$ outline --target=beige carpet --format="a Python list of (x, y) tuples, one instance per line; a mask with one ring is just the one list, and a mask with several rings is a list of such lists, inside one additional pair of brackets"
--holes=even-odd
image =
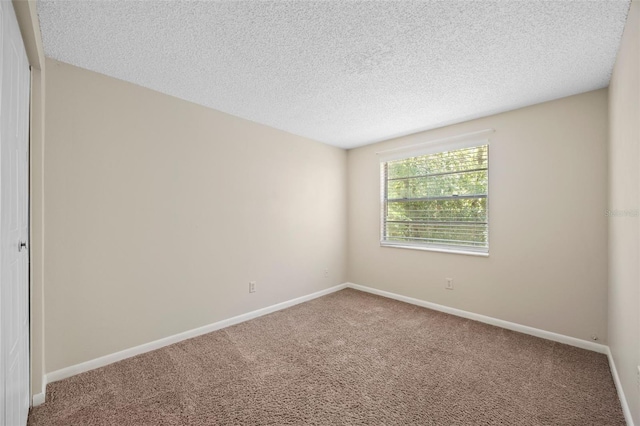
[(332, 424), (355, 425), (383, 424), (388, 425), (625, 425), (606, 356), (348, 289), (279, 312), (48, 385), (47, 403), (30, 412), (30, 426), (57, 425), (323, 425)]

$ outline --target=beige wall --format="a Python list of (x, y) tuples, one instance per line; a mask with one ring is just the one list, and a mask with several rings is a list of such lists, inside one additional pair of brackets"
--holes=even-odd
[[(602, 343), (606, 343), (607, 273), (607, 223), (605, 217), (607, 181), (607, 90), (591, 92), (348, 151), (349, 204), (348, 280), (352, 282), (549, 331), (584, 339), (597, 335)], [(490, 137), (490, 257), (482, 257), (385, 247), (379, 245), (380, 201), (380, 185), (378, 151), (486, 129), (496, 129)], [(444, 289), (446, 276), (454, 279), (454, 291)]]
[[(640, 4), (636, 0), (632, 3), (609, 89), (610, 148), (609, 155), (609, 209), (638, 211), (640, 207), (640, 55)], [(640, 275), (639, 271), (640, 255), (640, 237), (639, 216), (616, 216), (609, 219), (609, 302), (608, 315), (610, 347), (625, 395), (636, 424), (640, 424), (640, 394), (636, 385), (637, 367), (640, 363)]]
[[(341, 150), (69, 65), (47, 59), (45, 190), (47, 238), (45, 242), (46, 310), (46, 368), (48, 372), (311, 293), (346, 281), (346, 152)], [(257, 280), (257, 293), (248, 294), (248, 281)]]

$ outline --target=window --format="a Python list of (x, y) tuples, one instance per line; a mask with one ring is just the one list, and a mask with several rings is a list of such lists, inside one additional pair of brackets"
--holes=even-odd
[(382, 220), (381, 245), (388, 246), (429, 249), (467, 253), (488, 253), (488, 143), (484, 144), (385, 161), (381, 161), (382, 189)]

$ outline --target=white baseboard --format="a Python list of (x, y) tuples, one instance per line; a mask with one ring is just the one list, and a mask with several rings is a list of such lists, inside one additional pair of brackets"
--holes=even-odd
[(32, 398), (32, 407), (35, 407), (44, 404), (46, 396), (46, 379), (43, 377), (44, 382), (43, 383), (41, 392), (33, 395)]
[(554, 341), (604, 354), (608, 352), (608, 346), (590, 341), (580, 339), (523, 325), (507, 321), (438, 304), (381, 290), (352, 283), (346, 283), (347, 287), (393, 299), (457, 316), (481, 322), (503, 328), (515, 331), (549, 340)]
[(621, 382), (618, 374), (612, 354), (609, 347), (607, 347), (607, 353), (610, 368), (614, 383), (618, 393), (622, 408), (625, 419), (628, 426), (634, 426), (634, 422), (632, 417), (630, 408), (627, 402)]
[[(57, 381), (91, 370), (105, 366), (121, 360), (158, 349), (181, 341), (202, 335), (268, 314), (347, 288), (347, 283), (338, 285), (304, 296), (293, 299), (214, 323), (151, 342), (81, 363), (48, 373), (45, 377), (45, 383), (51, 383)], [(39, 402), (41, 397), (38, 394)], [(36, 395), (33, 396), (35, 401)], [(44, 403), (44, 396), (42, 400)]]
[(633, 418), (622, 387), (612, 355), (609, 346), (531, 327), (486, 316), (417, 299), (373, 288), (347, 282), (346, 287), (393, 299), (457, 316), (485, 323), (507, 329), (577, 347), (593, 351), (607, 355), (611, 371), (622, 409), (627, 426), (634, 426)]
[(608, 355), (611, 370), (628, 426), (634, 426), (629, 407), (626, 401), (609, 347), (605, 345), (531, 327), (426, 301), (352, 283), (345, 283), (324, 290), (247, 313), (138, 346), (48, 373), (44, 376), (42, 392), (32, 396), (32, 405), (37, 406), (45, 403), (46, 389), (47, 383), (58, 381), (87, 371), (105, 366), (124, 359), (148, 352), (182, 341), (250, 320), (271, 313), (344, 289), (349, 288), (393, 299), (457, 316), (477, 321), (526, 334)]

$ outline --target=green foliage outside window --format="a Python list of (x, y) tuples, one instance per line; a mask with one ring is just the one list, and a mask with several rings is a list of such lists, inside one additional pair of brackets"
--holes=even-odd
[(384, 212), (383, 241), (426, 245), (431, 246), (449, 246), (478, 249), (485, 252), (488, 248), (488, 220), (487, 205), (488, 183), (488, 145), (455, 150), (391, 161), (383, 163), (384, 183)]

